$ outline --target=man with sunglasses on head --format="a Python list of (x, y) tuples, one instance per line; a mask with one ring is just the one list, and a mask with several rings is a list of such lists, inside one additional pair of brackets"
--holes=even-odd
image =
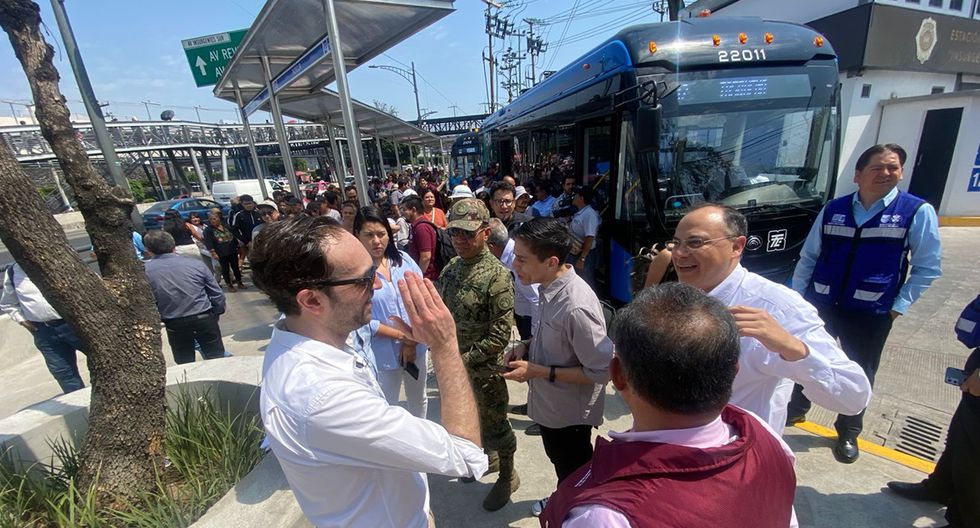
[(823, 407), (845, 414), (858, 414), (871, 398), (871, 386), (861, 367), (847, 358), (826, 329), (815, 308), (794, 291), (746, 270), (740, 263), (747, 240), (747, 221), (741, 213), (730, 207), (717, 204), (702, 204), (689, 211), (679, 223), (671, 243), (672, 259), (679, 281), (696, 287), (725, 303), (734, 315), (740, 332), (740, 367), (733, 384), (731, 403), (759, 415), (774, 431), (781, 432), (785, 426), (787, 405), (795, 382), (801, 385), (806, 396)]
[(457, 202), (450, 208), (448, 231), (458, 256), (449, 261), (439, 277), (438, 287), (456, 322), (456, 333), (461, 354), (475, 392), (480, 414), (481, 434), (484, 446), (490, 454), (490, 472), (499, 469), (499, 479), (482, 503), (485, 510), (494, 511), (504, 507), (521, 483), (513, 466), (517, 439), (507, 417), (508, 395), (506, 383), (500, 374), (503, 352), (510, 340), (514, 318), (514, 291), (510, 271), (488, 250), (487, 243), (490, 232), (490, 214), (480, 199), (468, 198)]
[(452, 315), (430, 282), (410, 273), (398, 284), (409, 321), (391, 321), (413, 341), (427, 344), (442, 396), (442, 425), (413, 416), (402, 407), (389, 405), (378, 381), (373, 358), (359, 346), (360, 333), (350, 335), (371, 321), (373, 289), (379, 285), (372, 259), (360, 242), (331, 218), (299, 216), (269, 225), (258, 236), (251, 258), (254, 281), (284, 315), (275, 325), (262, 368), (261, 416), (270, 445), (306, 517), (316, 526), (378, 527), (389, 526), (424, 528), (432, 524), (425, 473), (480, 477), (487, 469), (487, 459), (480, 447), (479, 424), (476, 405), (459, 352)]

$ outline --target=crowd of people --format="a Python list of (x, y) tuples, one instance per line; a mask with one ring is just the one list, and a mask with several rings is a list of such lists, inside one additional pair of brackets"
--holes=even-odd
[[(229, 220), (215, 210), (206, 219), (169, 214), (162, 229), (142, 236), (148, 278), (177, 363), (226, 356), (218, 323), (228, 293), (244, 287), (243, 267), (280, 313), (264, 356), (261, 414), (269, 442), (306, 517), (317, 526), (432, 526), (427, 473), (458, 477), (461, 485), (497, 472), (496, 481), (481, 504), (488, 512), (504, 508), (521, 484), (515, 456), (518, 444), (507, 412), (527, 412), (557, 477), (555, 492), (531, 505), (542, 526), (794, 526), (795, 457), (781, 437), (784, 426), (803, 421), (811, 401), (840, 414), (834, 457), (844, 464), (857, 460), (857, 439), (886, 337), (892, 325), (939, 275), (940, 248), (935, 211), (922, 200), (897, 189), (906, 155), (898, 145), (877, 145), (863, 154), (854, 169), (858, 192), (830, 202), (812, 227), (790, 289), (741, 267), (749, 226), (740, 211), (717, 203), (692, 207), (651, 262), (645, 288), (609, 322), (594, 288), (600, 218), (590, 189), (568, 176), (555, 196), (544, 180), (518, 183), (492, 166), (483, 175), (421, 171), (372, 180), (364, 207), (355, 188), (321, 184), (301, 197), (276, 192), (266, 204), (241, 195)], [(946, 503), (949, 526), (968, 527), (980, 523), (980, 445), (975, 434), (980, 382), (975, 349), (963, 375), (963, 399), (937, 472), (921, 483), (888, 483), (901, 496)], [(80, 345), (16, 267), (5, 279), (2, 306), (30, 326), (51, 371), (66, 393), (82, 387), (73, 358)], [(593, 441), (594, 430), (602, 424), (607, 384), (611, 383), (632, 413), (633, 428)], [(980, 299), (956, 326), (967, 346), (976, 347)], [(428, 420), (426, 384), (433, 373), (441, 395), (441, 423)], [(527, 405), (511, 408), (507, 381), (528, 384)]]

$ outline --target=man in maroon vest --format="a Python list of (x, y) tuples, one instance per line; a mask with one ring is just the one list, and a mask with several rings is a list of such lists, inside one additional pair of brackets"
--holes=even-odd
[(617, 317), (611, 334), (615, 335), (616, 353), (609, 366), (612, 382), (632, 411), (634, 425), (630, 431), (610, 434), (612, 441), (598, 438), (592, 460), (562, 482), (549, 500), (540, 518), (542, 527), (556, 528), (656, 526), (676, 528), (710, 526), (750, 526), (758, 528), (785, 528), (790, 525), (795, 488), (794, 457), (784, 442), (757, 416), (728, 404), (740, 354), (738, 325), (723, 303), (686, 284), (672, 283), (645, 289)]

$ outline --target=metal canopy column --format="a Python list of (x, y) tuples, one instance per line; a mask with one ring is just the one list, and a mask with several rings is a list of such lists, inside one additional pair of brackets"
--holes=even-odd
[(440, 149), (440, 162), (443, 166), (447, 172), (448, 175), (449, 169), (448, 165), (446, 161), (445, 150), (444, 144), (442, 138), (439, 139)]
[(338, 184), (342, 184), (344, 178), (346, 174), (346, 168), (344, 165), (340, 147), (337, 139), (335, 130), (329, 118), (326, 125), (327, 133), (333, 159), (333, 167), (336, 179)]
[(211, 194), (210, 187), (207, 177), (207, 175), (202, 172), (201, 167), (194, 149), (189, 147), (188, 151), (194, 168), (198, 178), (201, 189), (204, 194)]
[[(222, 148), (220, 152), (221, 154), (221, 165), (222, 181), (228, 181), (228, 175), (229, 177), (228, 169), (227, 150)], [(249, 134), (249, 141), (251, 137)]]
[[(283, 163), (284, 169), (291, 188), (297, 196), (300, 196), (300, 187), (295, 172), (288, 141), (288, 137), (280, 109), (278, 96), (273, 88), (271, 71), (268, 57), (262, 54), (261, 58), (266, 86), (270, 96), (269, 102), (273, 116), (273, 121), (280, 149), (280, 153)], [(260, 177), (260, 183), (264, 184), (263, 179)]]
[(383, 152), (382, 148), (381, 139), (375, 130), (375, 141), (377, 149), (378, 156), (379, 172), (379, 176), (383, 181), (385, 176), (384, 165)]
[[(340, 161), (343, 171), (342, 177), (338, 183), (339, 185), (344, 186), (344, 182), (347, 176), (348, 170), (346, 159), (344, 152), (343, 146), (340, 146), (338, 142), (338, 146), (340, 153)], [(345, 144), (349, 146), (349, 142), (345, 140)]]
[(400, 157), (400, 146), (398, 142), (394, 141), (395, 152), (396, 158), (396, 163), (399, 175), (399, 176), (403, 173), (403, 169)]
[[(263, 200), (267, 200), (269, 196), (265, 183), (265, 178), (262, 171), (248, 117), (244, 109), (244, 104), (242, 99), (240, 90), (237, 81), (234, 84), (235, 95), (248, 145), (250, 156), (254, 165), (259, 185)], [(222, 148), (223, 178), (226, 182), (228, 178), (227, 165), (227, 152)], [(294, 192), (298, 192), (298, 187), (292, 184), (295, 175), (292, 173), (291, 185)]]
[[(368, 189), (364, 166), (364, 160), (359, 131), (354, 121), (353, 110), (348, 87), (346, 67), (344, 53), (340, 43), (339, 32), (333, 0), (323, 0), (326, 18), (327, 29), (336, 79), (337, 87), (344, 124), (345, 131), (351, 156), (351, 162), (354, 169), (354, 177), (360, 203), (364, 206), (369, 205), (368, 198)], [(270, 84), (269, 89), (274, 102), (275, 97)], [(267, 70), (266, 77), (268, 77), (268, 66)]]

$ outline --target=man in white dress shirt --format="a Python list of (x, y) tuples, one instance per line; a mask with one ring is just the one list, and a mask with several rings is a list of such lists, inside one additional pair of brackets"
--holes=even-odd
[(785, 425), (787, 405), (795, 382), (801, 385), (810, 400), (825, 408), (851, 416), (862, 411), (871, 398), (871, 386), (861, 367), (848, 359), (826, 330), (815, 309), (793, 290), (744, 269), (740, 263), (747, 239), (747, 222), (744, 216), (733, 208), (715, 204), (704, 204), (690, 211), (678, 225), (672, 245), (672, 261), (680, 281), (697, 287), (725, 303), (734, 315), (741, 334), (739, 370), (733, 385), (731, 403), (755, 413), (768, 423), (773, 430), (781, 432)]
[(254, 280), (284, 315), (275, 325), (263, 366), (261, 414), (270, 444), (305, 515), (317, 527), (427, 527), (431, 522), (425, 473), (480, 478), (487, 468), (487, 458), (480, 447), (480, 428), (475, 400), (458, 350), (454, 320), (430, 282), (410, 273), (398, 284), (410, 321), (392, 321), (413, 341), (427, 344), (443, 398), (442, 425), (412, 416), (405, 408), (388, 405), (374, 371), (373, 359), (347, 344), (350, 333), (370, 321), (372, 295), (378, 279), (372, 260), (359, 241), (330, 219), (300, 216), (270, 225), (263, 231), (251, 257)]

